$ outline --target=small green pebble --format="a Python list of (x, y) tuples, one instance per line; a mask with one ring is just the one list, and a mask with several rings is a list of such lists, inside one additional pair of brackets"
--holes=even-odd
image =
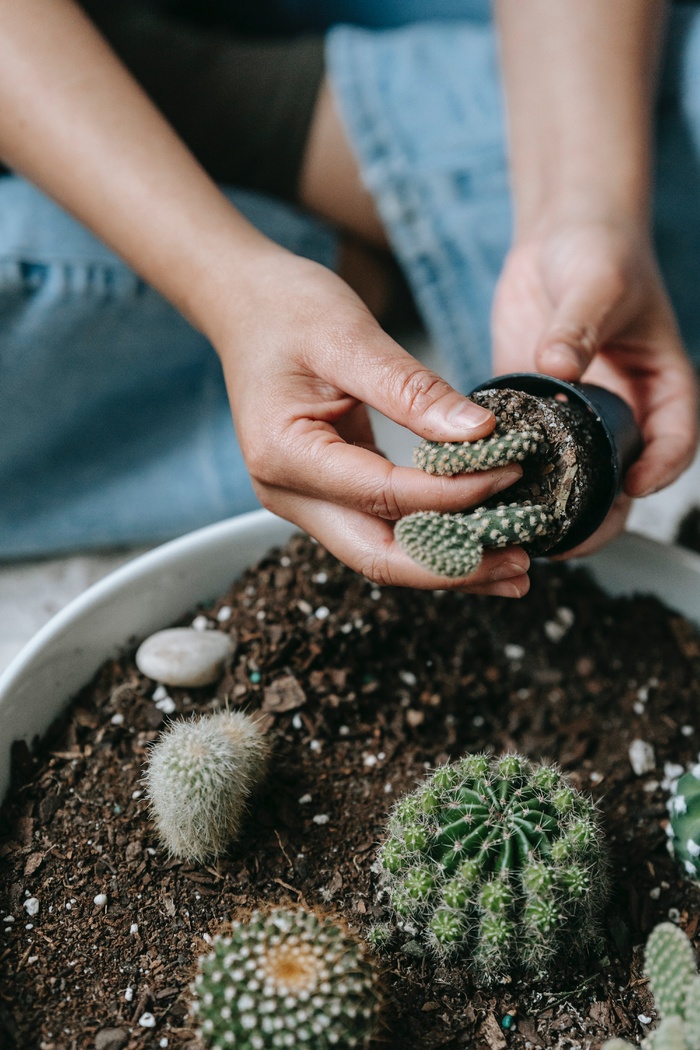
[(122, 807), (118, 804), (116, 802), (113, 806), (113, 811), (115, 815), (120, 815), (122, 811)]
[(501, 1024), (503, 1029), (508, 1030), (512, 1028), (514, 1023), (514, 1017), (510, 1014), (506, 1014), (502, 1019)]
[(256, 684), (260, 683), (261, 679), (261, 673), (257, 671), (254, 671), (249, 674), (249, 679), (252, 684)]

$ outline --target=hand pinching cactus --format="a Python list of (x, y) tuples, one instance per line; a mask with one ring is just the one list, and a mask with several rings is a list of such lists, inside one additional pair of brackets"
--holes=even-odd
[(670, 816), (669, 825), (669, 850), (682, 864), (687, 875), (696, 880), (700, 880), (700, 763), (698, 763), (673, 784), (672, 794), (667, 803)]
[[(700, 977), (697, 973), (694, 953), (687, 937), (677, 926), (667, 922), (656, 926), (650, 935), (646, 945), (645, 966), (661, 1023), (642, 1043), (644, 1050), (700, 1050)], [(613, 1039), (604, 1044), (603, 1050), (636, 1050), (633, 1044), (621, 1039)]]
[(357, 939), (330, 919), (316, 915), (313, 911), (276, 909), (266, 914), (255, 912), (247, 922), (233, 922), (230, 935), (215, 937), (211, 953), (200, 958), (193, 990), (192, 1014), (197, 1018), (203, 1043), (214, 1050), (272, 1050), (276, 1048), (294, 1048), (352, 1050), (366, 1045), (375, 1022), (379, 1004), (374, 968)]
[(255, 721), (244, 712), (226, 712), (172, 723), (153, 746), (145, 776), (154, 819), (164, 845), (173, 856), (201, 862), (221, 854), (238, 835), (250, 795), (259, 784), (267, 768), (268, 746)]
[(514, 462), (524, 462), (523, 478), (509, 489), (510, 502), (505, 503), (496, 496), (483, 507), (449, 515), (423, 510), (398, 521), (395, 538), (411, 558), (432, 571), (447, 576), (468, 575), (478, 567), (485, 547), (501, 547), (515, 542), (534, 554), (544, 553), (562, 539), (587, 509), (592, 493), (597, 436), (591, 413), (567, 403), (514, 390), (487, 390), (473, 395), (474, 400), (495, 412), (498, 422), (491, 436), (472, 443), (423, 441), (414, 453), (414, 463), (428, 473), (443, 475), (480, 471)]
[(453, 765), (438, 768), (421, 788), (399, 800), (390, 813), (389, 836), (380, 850), (379, 859), (392, 907), (400, 923), (417, 930), (439, 955), (465, 955), (480, 980), (488, 985), (518, 971), (530, 977), (542, 977), (580, 957), (597, 935), (600, 910), (607, 895), (607, 870), (598, 814), (594, 804), (575, 789), (554, 766), (533, 764), (513, 753), (496, 760), (485, 755), (468, 755)]

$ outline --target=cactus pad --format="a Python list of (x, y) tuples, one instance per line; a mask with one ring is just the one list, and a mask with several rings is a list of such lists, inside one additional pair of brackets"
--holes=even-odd
[(534, 765), (518, 755), (508, 755), (496, 761), (484, 755), (470, 755), (455, 764), (438, 768), (421, 788), (398, 801), (390, 814), (389, 835), (378, 855), (391, 904), (399, 921), (419, 929), (437, 954), (465, 954), (480, 979), (489, 983), (519, 969), (531, 976), (547, 974), (568, 955), (586, 949), (597, 932), (597, 918), (607, 892), (606, 868), (598, 814), (593, 804), (573, 788), (555, 767)]
[(374, 969), (357, 940), (331, 920), (304, 909), (295, 910), (275, 909), (266, 914), (255, 911), (247, 922), (234, 922), (229, 935), (215, 937), (211, 953), (199, 958), (198, 971), (192, 989), (195, 998), (190, 1009), (200, 1025), (199, 1035), (210, 1050), (271, 1050), (293, 1048), (352, 1050), (365, 1046), (373, 1027), (379, 1002), (375, 987)]
[(414, 464), (426, 472), (434, 475), (449, 476), (461, 473), (484, 471), (513, 462), (521, 462), (528, 456), (543, 448), (546, 442), (541, 430), (524, 426), (519, 430), (503, 431), (498, 425), (495, 431), (487, 437), (473, 442), (436, 442), (425, 440), (414, 450), (413, 457)]

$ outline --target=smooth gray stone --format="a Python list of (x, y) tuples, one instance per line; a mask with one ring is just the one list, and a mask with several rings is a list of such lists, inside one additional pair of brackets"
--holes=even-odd
[(158, 682), (173, 686), (196, 687), (211, 684), (221, 677), (227, 659), (232, 651), (232, 643), (229, 636), (217, 630), (200, 631), (190, 628), (172, 628), (157, 632), (145, 640), (137, 650), (135, 661), (140, 671), (148, 677)]

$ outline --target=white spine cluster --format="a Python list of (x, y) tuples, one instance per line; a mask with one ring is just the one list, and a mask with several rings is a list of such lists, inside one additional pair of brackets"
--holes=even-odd
[(233, 922), (230, 935), (214, 939), (212, 952), (198, 960), (199, 970), (191, 989), (195, 997), (190, 1012), (199, 1019), (199, 1036), (211, 1050), (274, 1050), (288, 1048), (352, 1050), (367, 1045), (378, 1006), (373, 969), (359, 942), (332, 921), (304, 909), (292, 911), (277, 908), (266, 914), (255, 912), (247, 923)]
[(172, 855), (200, 863), (221, 854), (239, 834), (248, 799), (263, 778), (267, 766), (268, 746), (255, 721), (244, 712), (226, 712), (172, 723), (152, 748), (145, 776), (154, 819), (163, 843)]

